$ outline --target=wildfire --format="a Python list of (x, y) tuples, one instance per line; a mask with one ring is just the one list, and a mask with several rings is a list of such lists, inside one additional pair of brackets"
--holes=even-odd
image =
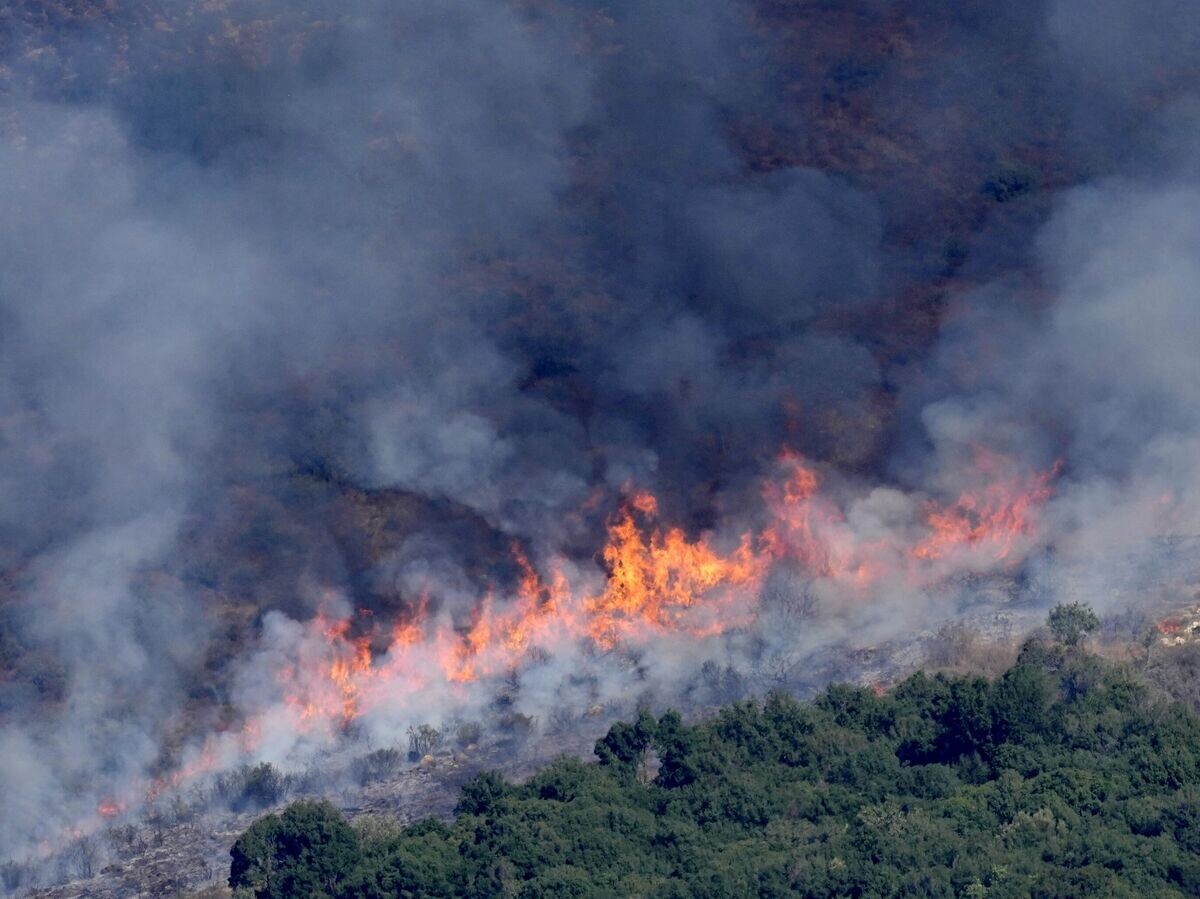
[(978, 490), (961, 492), (952, 503), (907, 501), (922, 517), (883, 533), (855, 527), (854, 490), (832, 490), (815, 468), (796, 453), (782, 453), (774, 476), (761, 487), (764, 519), (758, 527), (741, 532), (689, 534), (681, 528), (661, 525), (657, 499), (648, 492), (630, 492), (607, 524), (607, 538), (596, 559), (604, 576), (559, 556), (534, 561), (519, 544), (511, 549), (517, 575), (512, 586), (489, 585), (469, 621), (456, 621), (433, 591), (421, 595), (406, 615), (383, 634), (371, 613), (333, 614), (337, 598), (328, 597), (289, 660), (275, 672), (283, 703), (247, 723), (242, 733), (210, 740), (175, 773), (152, 782), (144, 792), (151, 799), (255, 750), (269, 730), (282, 725), (293, 733), (327, 737), (373, 709), (405, 709), (415, 696), (434, 689), (452, 696), (473, 682), (509, 674), (530, 661), (579, 646), (606, 652), (673, 634), (700, 639), (752, 624), (763, 582), (774, 566), (786, 565), (847, 595), (868, 601), (876, 583), (927, 586), (946, 576), (946, 566), (966, 550), (970, 565), (1002, 565), (1036, 535), (1039, 511), (1049, 497), (1054, 471), (1024, 475), (998, 457), (980, 454), (972, 479), (982, 484)]
[[(962, 548), (975, 548), (995, 562), (1007, 560), (1020, 540), (1034, 533), (1037, 513), (1050, 495), (1054, 469), (1049, 472), (1011, 475), (992, 479), (981, 490), (962, 492), (953, 504), (944, 508), (932, 503), (925, 505), (930, 534), (912, 549), (912, 555), (919, 559), (931, 560), (943, 558)], [(994, 472), (1001, 464), (996, 456), (977, 449), (978, 466), (986, 472)]]
[(492, 638), (494, 619), (493, 598), (490, 592), (485, 596), (471, 627), (461, 641), (452, 641), (443, 655), (443, 668), (450, 682), (461, 683), (475, 680), (478, 676), (476, 662), (476, 658), (489, 650), (492, 645)]
[(850, 568), (849, 549), (839, 534), (839, 526), (844, 520), (840, 510), (818, 494), (819, 481), (816, 471), (807, 465), (804, 458), (786, 449), (780, 456), (779, 464), (783, 474), (782, 479), (766, 481), (762, 491), (764, 501), (773, 520), (762, 533), (762, 543), (767, 554), (774, 559), (792, 559), (808, 572), (827, 577), (840, 577)]
[(147, 799), (152, 801), (167, 792), (177, 788), (215, 771), (219, 768), (219, 762), (215, 738), (208, 738), (198, 755), (169, 774), (155, 779), (147, 787), (145, 793)]
[(744, 534), (735, 552), (721, 556), (705, 539), (690, 541), (680, 528), (647, 532), (640, 527), (634, 513), (650, 516), (657, 514), (657, 503), (653, 496), (644, 493), (635, 495), (609, 530), (609, 540), (602, 555), (609, 574), (604, 592), (586, 602), (589, 635), (603, 648), (613, 648), (624, 635), (646, 628), (669, 629), (684, 622), (682, 612), (716, 591), (747, 586), (757, 581), (764, 572), (764, 558), (753, 550), (750, 536)]
[(128, 807), (125, 802), (111, 798), (106, 798), (97, 807), (97, 812), (102, 818), (109, 819), (116, 817), (124, 813)]
[(607, 527), (607, 541), (598, 556), (606, 576), (599, 591), (570, 580), (564, 560), (553, 558), (537, 567), (518, 544), (511, 551), (519, 575), (511, 595), (490, 586), (465, 626), (431, 615), (432, 598), (423, 594), (410, 616), (393, 627), (390, 644), (379, 659), (373, 657), (371, 633), (352, 638), (352, 620), (319, 614), (311, 627), (322, 636), (325, 676), (313, 679), (307, 661), (283, 669), (278, 677), (287, 689), (286, 701), (302, 724), (319, 721), (343, 725), (361, 714), (366, 706), (393, 703), (398, 691), (428, 689), (438, 678), (446, 686), (459, 686), (515, 670), (531, 652), (553, 653), (568, 642), (588, 643), (603, 651), (671, 632), (703, 638), (752, 623), (760, 586), (773, 565), (786, 564), (856, 595), (864, 595), (874, 583), (891, 579), (920, 586), (945, 574), (928, 566), (965, 549), (987, 565), (1006, 561), (1021, 539), (1034, 534), (1038, 510), (1048, 497), (1053, 473), (1001, 476), (1001, 457), (979, 454), (978, 466), (983, 477), (996, 475), (977, 492), (963, 492), (950, 505), (923, 502), (924, 521), (911, 545), (894, 536), (860, 535), (850, 526), (845, 508), (824, 492), (818, 471), (797, 454), (785, 450), (778, 460), (778, 475), (761, 488), (767, 522), (761, 529), (738, 534), (689, 536), (682, 528), (660, 526), (657, 498), (644, 490), (628, 495)]
[[(348, 642), (350, 649), (349, 655), (342, 654), (331, 663), (329, 674), (330, 680), (335, 684), (341, 696), (342, 706), (342, 715), (345, 720), (353, 719), (357, 715), (359, 690), (358, 680), (370, 671), (372, 661), (369, 636), (362, 636)], [(346, 641), (346, 631), (349, 621), (341, 622), (341, 630), (334, 635), (330, 635), (331, 642), (337, 640)]]

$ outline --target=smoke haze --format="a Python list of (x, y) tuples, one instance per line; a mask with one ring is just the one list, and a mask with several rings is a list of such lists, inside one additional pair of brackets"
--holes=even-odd
[[(34, 857), (95, 822), (107, 796), (129, 804), (243, 761), (268, 760), (297, 771), (344, 740), (394, 744), (414, 725), (494, 718), (497, 694), (538, 725), (600, 705), (681, 702), (710, 661), (758, 685), (810, 686), (833, 652), (909, 638), (974, 608), (1080, 599), (1117, 612), (1169, 577), (1195, 578), (1194, 559), (1165, 560), (1162, 539), (1200, 535), (1200, 9), (1188, 2), (909, 3), (450, 2), (175, 2), (119, 5), (15, 3), (0, 23), (0, 860)], [(1019, 585), (997, 600), (967, 576), (1003, 577)], [(629, 578), (660, 598), (633, 610)]]

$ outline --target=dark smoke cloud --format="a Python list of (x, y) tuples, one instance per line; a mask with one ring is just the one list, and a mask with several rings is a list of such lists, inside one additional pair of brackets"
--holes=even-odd
[[(1081, 567), (1093, 567), (1091, 582), (1117, 581), (1116, 576), (1098, 576), (1095, 571), (1109, 571), (1114, 555), (1137, 550), (1151, 537), (1192, 536), (1198, 532), (1196, 453), (1200, 436), (1197, 387), (1200, 365), (1192, 348), (1200, 333), (1200, 296), (1196, 291), (1197, 182), (1169, 176), (1151, 181), (1110, 180), (1064, 194), (1039, 239), (1042, 278), (1055, 299), (1052, 306), (1022, 315), (1013, 311), (1021, 302), (1011, 291), (991, 290), (975, 297), (964, 321), (948, 335), (939, 354), (946, 371), (958, 383), (950, 396), (925, 405), (922, 419), (938, 451), (952, 454), (977, 441), (1001, 442), (1041, 464), (1056, 457), (1064, 461), (1064, 475), (1052, 507), (1061, 550)], [(970, 369), (970, 384), (953, 377), (960, 365)], [(1103, 606), (1120, 599), (1100, 595), (1089, 598)]]
[[(151, 769), (208, 660), (209, 591), (187, 574), (184, 535), (205, 527), (193, 517), (229, 504), (223, 492), (235, 480), (271, 491), (269, 477), (307, 457), (368, 447), (361, 484), (382, 483), (454, 499), (500, 518), (502, 485), (520, 447), (496, 437), (504, 417), (520, 414), (510, 386), (515, 370), (487, 334), (484, 310), (439, 283), (455, 255), (483, 237), (502, 247), (549, 211), (567, 175), (564, 135), (586, 108), (588, 72), (570, 58), (570, 44), (500, 6), (467, 3), (430, 12), (418, 7), (332, 19), (293, 57), (255, 69), (230, 60), (160, 67), (132, 50), (135, 77), (84, 102), (56, 104), (15, 96), (15, 138), (4, 145), (0, 237), (4, 331), (0, 458), (5, 556), (16, 594), (6, 612), (7, 641), (24, 661), (46, 659), (56, 683), (34, 677), (35, 698), (20, 681), (5, 698), (4, 851), (16, 855), (94, 811), (97, 797)], [(310, 576), (335, 573), (315, 540), (290, 576), (262, 605), (316, 606)], [(180, 51), (209, 37), (197, 28), (173, 37)]]
[[(777, 4), (449, 2), (260, 6), (174, 3), (71, 23), (11, 25), (0, 163), (0, 572), (5, 657), (20, 667), (0, 685), (0, 856), (22, 856), (93, 812), (98, 798), (158, 769), (168, 744), (279, 700), (267, 673), (320, 643), (304, 622), (322, 605), (401, 616), (434, 584), (441, 618), (463, 624), (490, 578), (513, 578), (510, 542), (571, 561), (583, 579), (603, 577), (592, 559), (607, 508), (581, 514), (598, 487), (610, 501), (626, 484), (656, 489), (666, 519), (720, 534), (754, 514), (759, 480), (786, 444), (845, 474), (847, 527), (866, 540), (911, 529), (923, 494), (954, 496), (973, 445), (984, 443), (1038, 470), (1060, 461), (1062, 483), (1048, 511), (1061, 553), (1037, 571), (1058, 597), (1121, 579), (1107, 560), (1117, 548), (1199, 528), (1197, 345), (1196, 11), (1187, 2), (966, 4), (842, 3), (801, 11), (843, 29), (772, 28)], [(784, 571), (770, 582), (763, 627), (715, 646), (669, 643), (635, 662), (577, 654), (522, 671), (518, 707), (531, 714), (652, 691), (677, 696), (702, 661), (784, 671), (836, 641), (887, 639), (954, 612), (958, 598), (893, 591), (868, 608), (841, 609), (837, 597)], [(454, 699), (435, 694), (369, 723), (377, 739), (396, 738), (420, 711), (434, 721)], [(261, 756), (293, 763), (311, 749), (296, 734), (274, 734)], [(829, 614), (822, 622), (781, 623), (811, 591)], [(789, 145), (766, 164), (747, 148), (760, 134)], [(871, 39), (833, 51), (827, 44), (859, 29)]]

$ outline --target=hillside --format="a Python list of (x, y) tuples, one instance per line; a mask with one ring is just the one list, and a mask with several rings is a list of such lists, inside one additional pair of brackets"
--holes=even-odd
[[(62, 0), (0, 1), (0, 889), (62, 899), (178, 895), (221, 879), (229, 843), (258, 816), (295, 800), (332, 802), (354, 826), (379, 814), (402, 825), (451, 812), (462, 783), (488, 769), (522, 784), (558, 754), (586, 755), (613, 723), (653, 710), (642, 731), (713, 742), (713, 709), (774, 694), (808, 701), (836, 682), (883, 690), (920, 670), (999, 676), (1056, 604), (1089, 603), (1102, 622), (1091, 649), (1194, 707), (1200, 699), (1200, 3), (1181, 0)], [(672, 855), (653, 842), (629, 871), (637, 890), (694, 889), (685, 862), (742, 840), (772, 866), (778, 844), (721, 828)], [(920, 769), (945, 770), (954, 791), (982, 789), (963, 761), (901, 757), (907, 735), (834, 720), (821, 703), (792, 713)], [(705, 828), (686, 785), (626, 784), (613, 761), (569, 774), (645, 811), (674, 796), (680, 829)], [(749, 803), (794, 838), (782, 883), (796, 865), (864, 865), (838, 834), (856, 834), (858, 807), (830, 808), (825, 863), (799, 852), (800, 817)], [(955, 895), (976, 886), (966, 856), (992, 853), (1030, 890), (1047, 872), (963, 842), (947, 873)], [(508, 887), (551, 875), (497, 843)], [(437, 876), (466, 891), (492, 877), (460, 857)], [(462, 823), (421, 837), (445, 851)]]
[(1140, 897), (1200, 896), (1200, 718), (1141, 685), (1128, 671), (1077, 650), (1035, 640), (1026, 643), (1015, 665), (995, 679), (916, 674), (885, 692), (834, 686), (804, 705), (784, 695), (729, 706), (711, 719), (689, 727), (674, 712), (616, 725), (596, 745), (597, 764), (563, 758), (518, 786), (487, 773), (465, 784), (451, 823), (431, 819), (400, 829), (377, 817), (348, 825), (328, 803), (301, 802), (257, 821), (233, 846), (231, 883), (248, 897), (520, 896), (705, 897), (797, 895), (811, 897)]

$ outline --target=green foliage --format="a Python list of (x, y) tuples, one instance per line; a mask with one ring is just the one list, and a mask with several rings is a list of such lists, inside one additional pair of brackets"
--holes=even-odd
[(1088, 634), (1095, 632), (1100, 626), (1100, 620), (1093, 610), (1085, 604), (1077, 603), (1058, 604), (1049, 613), (1048, 624), (1056, 639), (1068, 646), (1076, 646)]
[(647, 711), (643, 710), (634, 725), (618, 722), (612, 727), (607, 735), (596, 743), (595, 753), (603, 764), (614, 765), (623, 765), (632, 770), (641, 760), (650, 747), (657, 728), (657, 722)]
[(258, 899), (288, 899), (301, 896), (323, 899), (344, 895), (343, 888), (347, 878), (361, 858), (356, 834), (332, 805), (326, 802), (297, 802), (288, 807), (281, 815), (268, 815), (254, 823), (237, 841), (231, 849), (231, 871), (229, 881), (231, 888), (248, 890)]
[[(813, 897), (1168, 897), (1200, 895), (1200, 721), (1184, 708), (1159, 701), (1122, 670), (1052, 644), (1029, 643), (1015, 666), (995, 681), (917, 674), (883, 696), (853, 687), (834, 686), (808, 706), (779, 693), (763, 703), (735, 703), (707, 722), (688, 727), (675, 712), (617, 725), (595, 746), (600, 765), (563, 757), (521, 786), (486, 773), (465, 785), (452, 824), (427, 821), (402, 829), (370, 826), (358, 841), (329, 807), (302, 804), (260, 820), (234, 845), (231, 884), (263, 897), (517, 896), (644, 897), (806, 896)], [(656, 779), (638, 777), (641, 761), (652, 751), (661, 763)]]
[(458, 804), (455, 809), (455, 814), (483, 816), (493, 813), (508, 791), (507, 785), (501, 776), (494, 772), (484, 772), (463, 786)]

